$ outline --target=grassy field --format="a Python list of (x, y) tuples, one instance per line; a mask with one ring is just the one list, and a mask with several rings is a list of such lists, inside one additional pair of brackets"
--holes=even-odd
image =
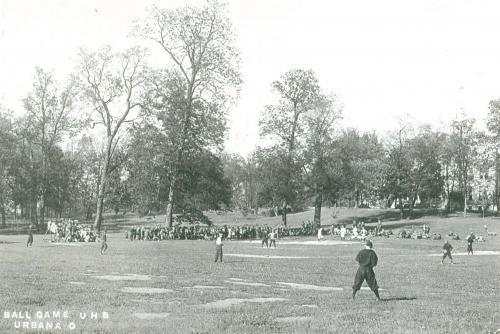
[[(214, 243), (206, 241), (126, 241), (121, 232), (108, 235), (109, 252), (101, 257), (98, 243), (60, 245), (41, 240), (43, 235), (36, 235), (33, 248), (25, 248), (26, 235), (0, 235), (1, 301), (0, 333), (255, 333), (489, 333), (500, 332), (500, 236), (488, 238), (486, 242), (475, 243), (476, 256), (455, 255), (456, 264), (446, 263), (442, 266), (439, 255), (443, 241), (375, 238), (374, 247), (379, 257), (379, 264), (375, 269), (384, 302), (378, 302), (369, 290), (361, 290), (354, 302), (350, 297), (354, 275), (357, 268), (354, 258), (363, 245), (358, 242), (340, 244), (329, 235), (320, 245), (312, 238), (278, 240), (277, 249), (262, 249), (259, 242), (225, 241), (224, 263), (214, 263)], [(396, 228), (427, 223), (433, 232), (447, 233), (452, 230), (464, 238), (469, 230), (483, 235), (483, 225), (487, 224), (490, 231), (500, 232), (500, 219), (423, 217), (410, 222), (391, 222), (386, 225)], [(38, 325), (60, 324), (62, 330), (16, 329), (17, 321), (21, 326), (27, 313)], [(452, 241), (456, 254), (465, 252), (466, 242)], [(60, 311), (61, 318), (53, 318), (53, 311)], [(90, 312), (97, 312), (97, 319), (90, 319)], [(87, 319), (80, 319), (80, 313), (87, 313)], [(65, 310), (68, 316), (62, 319)]]

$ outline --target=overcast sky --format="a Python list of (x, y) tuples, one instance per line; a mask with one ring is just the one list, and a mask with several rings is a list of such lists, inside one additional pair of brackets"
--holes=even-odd
[[(230, 125), (226, 150), (247, 155), (258, 142), (258, 115), (271, 100), (271, 83), (291, 68), (314, 69), (324, 91), (336, 93), (344, 106), (344, 125), (381, 133), (395, 127), (399, 118), (409, 114), (419, 122), (428, 122), (437, 127), (445, 127), (462, 109), (482, 124), (488, 112), (488, 101), (500, 98), (500, 1), (467, 1), (459, 0), (439, 1), (365, 0), (361, 1), (277, 0), (229, 0), (229, 15), (236, 28), (238, 46), (241, 51), (243, 84), (240, 99), (230, 114)], [(35, 65), (54, 70), (58, 78), (64, 79), (74, 67), (76, 50), (79, 46), (96, 47), (107, 43), (119, 49), (137, 42), (126, 38), (133, 21), (144, 16), (146, 7), (154, 3), (162, 7), (178, 7), (188, 3), (199, 4), (203, 1), (153, 0), (130, 1), (120, 0), (0, 0), (0, 102), (13, 110), (22, 110), (21, 100), (31, 88)]]

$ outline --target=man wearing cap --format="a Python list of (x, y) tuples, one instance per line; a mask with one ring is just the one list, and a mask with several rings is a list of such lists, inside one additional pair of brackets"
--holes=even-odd
[(356, 257), (356, 261), (360, 264), (356, 274), (354, 283), (353, 288), (352, 298), (355, 299), (356, 292), (360, 290), (361, 286), (365, 280), (370, 288), (374, 293), (378, 300), (380, 301), (378, 290), (379, 288), (375, 276), (373, 269), (377, 264), (378, 260), (376, 253), (372, 249), (373, 245), (371, 241), (368, 240), (364, 249), (359, 252)]

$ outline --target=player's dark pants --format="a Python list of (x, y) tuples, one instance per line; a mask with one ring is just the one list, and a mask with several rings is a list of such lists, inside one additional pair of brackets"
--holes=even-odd
[(353, 288), (354, 292), (360, 290), (361, 286), (365, 280), (372, 291), (376, 291), (379, 287), (376, 280), (375, 275), (372, 268), (360, 266), (356, 274), (354, 283)]
[(276, 248), (276, 244), (275, 239), (271, 239), (270, 242), (269, 247), (273, 247), (272, 246), (274, 243), (274, 248)]
[(452, 257), (451, 252), (448, 251), (444, 253), (442, 259), (442, 263), (446, 257), (449, 257), (452, 262), (453, 262), (453, 261)]
[(473, 252), (472, 243), (469, 243), (467, 247), (467, 253), (472, 253), (473, 255)]
[(262, 239), (262, 246), (263, 248), (265, 243), (266, 247), (269, 247), (268, 242), (267, 236), (266, 238)]
[(33, 235), (30, 235), (28, 236), (27, 247), (32, 246), (33, 240)]
[(219, 258), (220, 258), (220, 262), (222, 262), (223, 255), (222, 246), (223, 245), (216, 245), (216, 250), (215, 261), (216, 263)]
[(104, 242), (106, 241), (102, 242), (101, 249), (101, 254), (102, 254), (106, 251), (108, 247), (106, 242)]

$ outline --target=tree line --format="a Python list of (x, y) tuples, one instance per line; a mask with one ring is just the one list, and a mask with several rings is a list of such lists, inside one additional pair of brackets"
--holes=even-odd
[[(315, 207), (314, 222), (319, 225), (323, 205), (398, 207), (402, 217), (411, 217), (415, 206), (437, 207), (444, 204), (448, 210), (467, 210), (472, 201), (484, 210), (498, 204), (498, 141), (500, 137), (500, 100), (491, 101), (487, 131), (479, 131), (473, 119), (461, 116), (451, 122), (448, 129), (433, 130), (429, 125), (416, 127), (410, 119), (401, 121), (398, 128), (385, 137), (340, 126), (343, 105), (334, 94), (324, 91), (313, 70), (291, 69), (271, 84), (271, 88), (276, 96), (275, 103), (263, 107), (259, 121), (260, 135), (271, 144), (256, 149), (247, 157), (222, 152), (227, 128), (227, 113), (237, 100), (242, 81), (239, 69), (241, 56), (235, 45), (235, 32), (226, 12), (226, 5), (210, 0), (204, 6), (169, 9), (154, 7), (131, 27), (131, 34), (152, 47), (151, 51), (139, 45), (119, 52), (106, 45), (95, 50), (78, 49), (74, 71), (65, 82), (56, 81), (54, 72), (36, 67), (32, 87), (23, 99), (24, 112), (0, 109), (0, 212), (3, 226), (9, 215), (30, 220), (35, 224), (45, 221), (47, 216), (72, 216), (92, 220), (99, 231), (105, 211), (123, 212), (132, 211), (139, 214), (164, 213), (167, 226), (172, 226), (174, 213), (200, 220), (205, 210), (237, 209), (245, 213), (267, 207), (270, 213), (281, 215), (286, 226), (288, 213), (310, 206)], [(148, 59), (152, 49), (164, 59), (164, 67), (152, 67)]]

